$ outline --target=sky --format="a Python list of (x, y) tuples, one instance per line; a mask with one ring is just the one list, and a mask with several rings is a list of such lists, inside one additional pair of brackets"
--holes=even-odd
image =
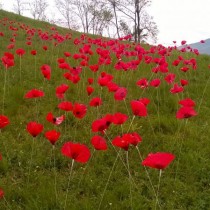
[(158, 42), (162, 44), (168, 44), (166, 45), (172, 44), (173, 41), (177, 41), (180, 45), (181, 40), (185, 40), (189, 43), (199, 42), (201, 40), (210, 38), (210, 14), (209, 10), (210, 6), (210, 0), (199, 0), (201, 1), (193, 0), (152, 0), (152, 4), (149, 10), (149, 14), (153, 16), (154, 20), (157, 24), (159, 31)]
[[(186, 40), (188, 44), (189, 43), (199, 42), (200, 40), (205, 39), (203, 40), (210, 38), (210, 14), (209, 10), (210, 4), (210, 0), (199, 0), (201, 1), (193, 0), (152, 0), (151, 6), (147, 10), (149, 14), (153, 16), (159, 30), (158, 39), (157, 44), (172, 45), (173, 41), (177, 41), (179, 45), (182, 40)], [(0, 0), (3, 5), (3, 9), (10, 11), (14, 10), (13, 9), (13, 4), (14, 0)], [(51, 8), (52, 12), (54, 4), (53, 5), (54, 0), (47, 0)], [(57, 13), (56, 11), (52, 13)], [(27, 0), (25, 1), (31, 1)]]

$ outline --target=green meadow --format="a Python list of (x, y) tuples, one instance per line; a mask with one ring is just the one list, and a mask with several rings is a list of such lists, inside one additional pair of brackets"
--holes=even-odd
[[(205, 210), (210, 209), (210, 101), (209, 95), (210, 81), (210, 57), (206, 55), (197, 55), (191, 52), (183, 52), (165, 47), (158, 46), (140, 45), (144, 51), (141, 61), (135, 70), (116, 70), (115, 66), (118, 61), (115, 51), (121, 49), (121, 60), (125, 62), (137, 60), (138, 56), (125, 56), (125, 51), (134, 52), (137, 45), (126, 41), (114, 41), (114, 45), (109, 46), (107, 38), (86, 35), (83, 41), (83, 34), (20, 16), (0, 10), (0, 31), (5, 35), (0, 37), (0, 58), (8, 51), (14, 55), (14, 65), (6, 70), (2, 62), (0, 64), (0, 108), (1, 114), (9, 118), (10, 124), (0, 130), (0, 153), (2, 157), (0, 164), (0, 187), (5, 192), (0, 201), (0, 209), (49, 210), (86, 210), (101, 209), (124, 210), (159, 209), (181, 209)], [(101, 64), (98, 71), (93, 73), (88, 66), (82, 66), (79, 83), (74, 84), (62, 75), (68, 71), (59, 68), (57, 58), (63, 58), (72, 67), (81, 66), (82, 59), (75, 60), (73, 54), (81, 54), (80, 49), (86, 44), (90, 44), (93, 55), (85, 54), (89, 57), (88, 65), (93, 65), (98, 63), (100, 57), (97, 52), (97, 47), (110, 52), (110, 64)], [(92, 132), (92, 122), (109, 114), (114, 114), (120, 112), (127, 115), (128, 119), (122, 126), (111, 124), (103, 136), (107, 142), (108, 149), (104, 151), (95, 150), (90, 140), (93, 136), (102, 134)], [(80, 119), (75, 117), (71, 112), (66, 113), (58, 108), (58, 104), (63, 100), (56, 98), (56, 87), (66, 83), (69, 87), (65, 94), (65, 100), (73, 103), (80, 103), (87, 106), (87, 112), (84, 118)], [(62, 155), (61, 150), (64, 143), (69, 141), (84, 144), (90, 149), (91, 156), (88, 162), (84, 164), (75, 161), (72, 168), (72, 159)], [(174, 154), (175, 158), (168, 167), (163, 170), (160, 178), (158, 169), (143, 167), (141, 158), (145, 159), (149, 153), (166, 152)], [(127, 89), (126, 99), (120, 101), (114, 100), (114, 92), (109, 92), (106, 87), (101, 87), (97, 81), (103, 71), (112, 75), (114, 84)], [(142, 137), (142, 142), (138, 144), (138, 151), (134, 146), (130, 146), (128, 152), (118, 147), (113, 146), (111, 142), (115, 137), (130, 132), (136, 132)], [(190, 98), (196, 103), (195, 110), (198, 115), (185, 119), (177, 119), (176, 114), (180, 107), (179, 101), (186, 98)], [(150, 101), (147, 107), (148, 117), (133, 117), (130, 101), (148, 97)], [(44, 126), (43, 132), (34, 139), (27, 131), (26, 126), (30, 121), (36, 121)], [(45, 137), (44, 132), (54, 129), (62, 133), (54, 148)], [(156, 88), (150, 85), (143, 90), (135, 83), (145, 77), (149, 82), (156, 78), (161, 80), (160, 86)], [(154, 62), (155, 58), (164, 58), (168, 66), (168, 73), (151, 71), (160, 64)], [(47, 121), (46, 116), (51, 111), (55, 117), (65, 115), (65, 119), (58, 127)], [(184, 91), (174, 94), (170, 92), (174, 82), (180, 85), (180, 79), (188, 80), (188, 85), (184, 86)], [(33, 99), (25, 99), (25, 94), (32, 89), (38, 89), (44, 92), (44, 97)], [(42, 74), (40, 68), (44, 64), (50, 65), (52, 71), (50, 80), (45, 79)], [(101, 97), (103, 104), (98, 107), (91, 107), (88, 102), (95, 97)], [(86, 91), (88, 85), (88, 78), (94, 78), (93, 85), (94, 91), (89, 97)], [(175, 74), (176, 78), (172, 84), (168, 84), (164, 79), (169, 72)], [(65, 37), (68, 33), (69, 38), (60, 43), (50, 35), (60, 34)], [(190, 65), (184, 65), (183, 61), (196, 59), (196, 70)], [(25, 53), (21, 58), (15, 53), (18, 48), (24, 49)], [(49, 34), (49, 40), (42, 40), (38, 32)], [(178, 66), (173, 65), (174, 60), (178, 60), (180, 55), (182, 59)], [(27, 34), (30, 29), (35, 29), (34, 37)], [(189, 70), (184, 72), (179, 69), (184, 66), (189, 66)], [(65, 57), (63, 52), (71, 52), (71, 57)], [(78, 45), (73, 44), (75, 39), (81, 40)], [(7, 48), (10, 43), (15, 44), (13, 49)], [(31, 50), (37, 50), (37, 55), (31, 55)], [(146, 62), (147, 55), (151, 58), (152, 62)], [(166, 50), (165, 54), (161, 55), (160, 50)], [(43, 46), (48, 46), (47, 51), (43, 50)], [(31, 45), (27, 45), (26, 41), (31, 41)], [(17, 29), (13, 31), (10, 26)]]

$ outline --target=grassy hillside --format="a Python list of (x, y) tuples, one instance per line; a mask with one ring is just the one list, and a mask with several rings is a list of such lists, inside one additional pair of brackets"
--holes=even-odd
[[(1, 114), (9, 118), (10, 123), (4, 127), (0, 119), (0, 153), (2, 157), (0, 164), (0, 187), (4, 193), (0, 201), (0, 209), (56, 209), (118, 209), (122, 210), (135, 209), (210, 209), (210, 143), (209, 139), (210, 133), (209, 124), (210, 106), (209, 87), (210, 74), (209, 69), (210, 57), (177, 51), (175, 47), (171, 48), (166, 48), (162, 46), (142, 46), (132, 43), (95, 37), (78, 33), (3, 11), (0, 11), (0, 55), (1, 59), (0, 68), (0, 104)], [(142, 166), (142, 159), (146, 158), (149, 153), (164, 152), (173, 154), (175, 158), (168, 167), (162, 170)], [(70, 141), (84, 145), (89, 149), (91, 156), (85, 164), (77, 161), (78, 155), (73, 155), (74, 161), (62, 154), (61, 149), (65, 143)], [(117, 146), (112, 144), (112, 140), (119, 136), (136, 132), (143, 140), (136, 146), (128, 144), (129, 148), (126, 152), (126, 138)], [(190, 117), (191, 113), (183, 115), (184, 119), (178, 119), (176, 115), (181, 106), (179, 101), (187, 98), (192, 99), (196, 105), (193, 109), (197, 115)], [(149, 99), (150, 103), (145, 106), (145, 100), (140, 102), (141, 109), (147, 109), (147, 116), (135, 116), (130, 103), (143, 98)], [(91, 142), (91, 137), (98, 135), (105, 139), (108, 149), (103, 151), (95, 150)], [(32, 137), (26, 128), (28, 123), (33, 121), (42, 124), (44, 129), (38, 136)], [(45, 132), (55, 130), (60, 133), (60, 137), (53, 147), (45, 136)], [(128, 116), (128, 120), (120, 126), (115, 124), (113, 115), (120, 112)], [(34, 98), (26, 98), (26, 94), (34, 88), (44, 92), (44, 97)], [(66, 112), (58, 108), (58, 104), (64, 101), (71, 102), (73, 108)], [(97, 119), (102, 119), (103, 125), (98, 127), (104, 132), (93, 132), (92, 125)], [(102, 105), (95, 107), (90, 105), (90, 101), (97, 97), (102, 100)], [(9, 52), (15, 57), (8, 60), (10, 67), (4, 63), (5, 57), (5, 52)], [(69, 87), (64, 94), (56, 92), (62, 83)], [(84, 116), (80, 115), (82, 111), (75, 108), (77, 103), (81, 104), (87, 111)], [(44, 67), (45, 77), (49, 76), (49, 67), (51, 71), (50, 78), (45, 78), (42, 73), (41, 68), (45, 63), (48, 67)], [(51, 112), (54, 116), (51, 122), (47, 121), (46, 116)], [(17, 55), (17, 49), (21, 48), (26, 52), (21, 56)], [(94, 89), (93, 93), (88, 95), (87, 90), (88, 86)], [(141, 86), (140, 81), (145, 78), (147, 83)], [(65, 121), (55, 118), (65, 115)], [(37, 50), (36, 56), (31, 54), (31, 50)], [(168, 80), (171, 73), (175, 79)], [(64, 52), (68, 52), (72, 55), (67, 57)], [(175, 84), (179, 85), (176, 93)], [(157, 160), (162, 164), (162, 159)], [(122, 91), (126, 89), (127, 94)], [(78, 148), (75, 153), (80, 152)], [(183, 84), (187, 80), (188, 84)]]
[(207, 40), (202, 40), (202, 41), (190, 44), (189, 46), (194, 49), (198, 49), (201, 54), (205, 54), (210, 55), (210, 39), (205, 39)]

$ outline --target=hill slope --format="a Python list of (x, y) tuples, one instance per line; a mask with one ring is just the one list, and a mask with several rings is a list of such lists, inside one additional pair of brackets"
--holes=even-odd
[[(0, 11), (0, 93), (1, 97), (0, 102), (1, 109), (0, 120), (0, 152), (2, 156), (0, 163), (0, 209), (137, 209), (210, 209), (209, 197), (210, 193), (209, 184), (210, 170), (209, 157), (210, 151), (209, 130), (210, 100), (208, 93), (210, 77), (208, 66), (210, 62), (209, 56), (199, 55), (179, 51), (175, 48), (159, 46), (148, 46), (91, 36), (78, 33), (2, 11)], [(158, 156), (152, 156), (159, 151)]]
[(190, 47), (194, 49), (198, 49), (198, 50), (201, 54), (205, 54), (210, 55), (210, 39), (206, 39), (205, 41), (204, 39), (205, 43), (203, 43), (199, 42), (190, 44)]
[(203, 42), (198, 42), (186, 45), (180, 46), (179, 49), (183, 49), (183, 48), (185, 49), (186, 47), (187, 51), (193, 50), (191, 51), (196, 50), (197, 52), (197, 49), (199, 53), (202, 54), (210, 55), (210, 39), (205, 39), (207, 40), (203, 40)]

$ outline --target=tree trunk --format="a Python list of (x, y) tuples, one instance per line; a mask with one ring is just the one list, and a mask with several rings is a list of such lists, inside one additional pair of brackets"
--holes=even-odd
[(136, 8), (137, 22), (137, 40), (139, 44), (140, 42), (140, 13), (139, 4), (139, 0), (136, 0), (136, 4), (137, 8)]
[(137, 41), (137, 33), (138, 29), (137, 24), (137, 0), (135, 0), (135, 14), (134, 27), (134, 37), (136, 43)]
[(116, 10), (116, 5), (115, 4), (117, 3), (113, 2), (112, 1), (113, 10), (114, 8), (115, 21), (117, 32), (118, 38), (120, 38), (119, 30), (117, 17)]
[(88, 13), (87, 8), (85, 8), (86, 12), (85, 13), (85, 19), (86, 29), (86, 33), (89, 33), (89, 29), (88, 18)]

